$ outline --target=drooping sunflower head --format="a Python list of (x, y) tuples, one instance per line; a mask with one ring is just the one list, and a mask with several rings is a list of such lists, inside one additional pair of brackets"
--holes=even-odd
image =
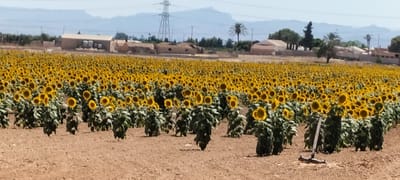
[(283, 117), (287, 120), (292, 120), (293, 117), (291, 111), (289, 109), (285, 108), (284, 108), (282, 112)]
[(376, 102), (374, 106), (375, 110), (375, 113), (379, 113), (378, 114), (382, 112), (384, 108), (384, 107), (383, 103), (379, 102), (377, 102), (377, 104)]
[(86, 89), (83, 93), (83, 97), (87, 102), (91, 97), (91, 92), (87, 90)]
[(265, 108), (263, 107), (257, 107), (252, 113), (253, 118), (258, 121), (262, 121), (266, 120), (267, 116), (267, 113)]
[(77, 103), (76, 99), (72, 97), (69, 97), (67, 100), (67, 104), (69, 108), (74, 109), (76, 107)]
[(95, 101), (94, 100), (90, 100), (88, 104), (89, 109), (92, 109), (90, 110), (95, 111), (97, 107), (97, 105)]

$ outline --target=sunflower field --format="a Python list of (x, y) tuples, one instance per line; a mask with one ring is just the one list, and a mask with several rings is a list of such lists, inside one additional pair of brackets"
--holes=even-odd
[(145, 135), (152, 136), (173, 132), (178, 136), (185, 136), (189, 133), (195, 134), (195, 142), (204, 150), (211, 139), (213, 129), (223, 121), (228, 122), (227, 137), (238, 138), (244, 134), (254, 134), (258, 141), (256, 153), (261, 156), (281, 153), (286, 145), (290, 145), (299, 125), (306, 125), (306, 130), (304, 138), (305, 148), (311, 148), (318, 119), (322, 119), (322, 128), (318, 145), (320, 151), (331, 153), (345, 147), (354, 147), (361, 150), (368, 148), (372, 150), (382, 150), (383, 135), (391, 128), (396, 126), (400, 119), (400, 73), (398, 67), (366, 64), (362, 65), (298, 63), (241, 63), (201, 60), (160, 59), (149, 57), (112, 56), (34, 53), (21, 51), (0, 51), (0, 128), (6, 128), (10, 125), (9, 112), (15, 115), (14, 125), (23, 128), (43, 128), (43, 132), (49, 136), (56, 133), (59, 126), (65, 123), (68, 132), (75, 135), (79, 130), (79, 124), (85, 124), (93, 131), (112, 131), (115, 138), (125, 139), (128, 128), (143, 127)]

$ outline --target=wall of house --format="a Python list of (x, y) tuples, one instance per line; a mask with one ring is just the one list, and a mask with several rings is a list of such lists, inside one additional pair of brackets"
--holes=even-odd
[[(84, 40), (80, 39), (62, 39), (61, 44), (61, 48), (67, 50), (74, 50), (80, 46)], [(111, 41), (101, 40), (95, 40), (97, 41), (93, 41), (93, 43), (102, 44), (104, 49), (109, 52), (113, 51), (114, 49), (111, 43)]]
[(400, 59), (398, 58), (392, 58), (380, 57), (374, 56), (363, 54), (361, 54), (360, 57), (360, 61), (366, 61), (376, 63), (389, 64), (393, 64), (400, 65)]

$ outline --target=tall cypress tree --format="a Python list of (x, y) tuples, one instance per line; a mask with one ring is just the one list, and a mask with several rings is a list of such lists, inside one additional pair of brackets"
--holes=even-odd
[(313, 40), (314, 38), (312, 32), (312, 22), (310, 21), (303, 31), (304, 33), (303, 45), (306, 51), (307, 49), (312, 50), (313, 46)]

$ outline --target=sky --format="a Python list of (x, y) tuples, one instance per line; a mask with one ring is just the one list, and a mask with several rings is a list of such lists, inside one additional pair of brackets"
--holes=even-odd
[[(235, 20), (242, 21), (257, 21), (278, 19), (285, 20), (292, 20), (309, 21), (353, 26), (358, 27), (373, 25), (384, 27), (394, 30), (400, 30), (400, 16), (398, 9), (400, 6), (400, 0), (333, 0), (329, 1), (323, 0), (277, 0), (273, 1), (265, 0), (170, 0), (170, 12), (202, 8), (211, 7), (219, 11), (231, 14)], [(163, 9), (160, 2), (164, 0), (0, 0), (0, 6), (7, 7), (35, 8), (52, 9), (76, 9), (83, 10), (92, 15), (107, 18), (118, 16), (127, 16), (139, 13), (160, 13)]]

